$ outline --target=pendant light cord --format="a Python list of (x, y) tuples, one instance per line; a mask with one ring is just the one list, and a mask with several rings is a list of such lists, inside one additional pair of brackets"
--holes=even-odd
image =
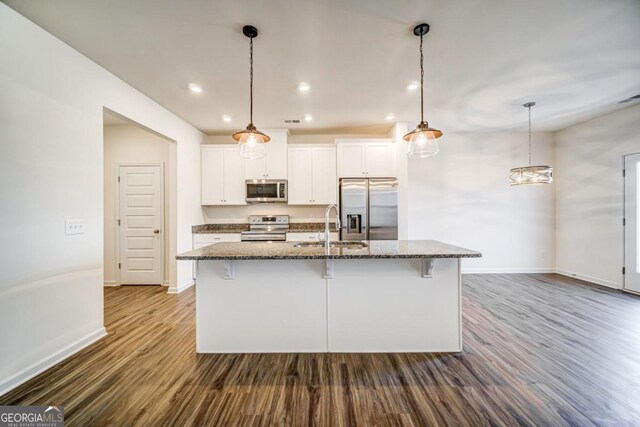
[(531, 105), (529, 105), (528, 108), (528, 147), (529, 151), (528, 152), (529, 166), (531, 166), (532, 162), (532, 157), (531, 142), (532, 138), (531, 131)]
[(253, 37), (250, 37), (250, 124), (253, 125), (252, 115), (253, 109)]
[(423, 106), (424, 105), (423, 100), (423, 93), (424, 91), (423, 86), (424, 78), (423, 57), (423, 35), (420, 35), (420, 60), (421, 78), (420, 82), (421, 90), (421, 123), (425, 122), (424, 121)]

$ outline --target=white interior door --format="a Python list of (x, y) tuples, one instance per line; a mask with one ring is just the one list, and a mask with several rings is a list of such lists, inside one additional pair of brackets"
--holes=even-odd
[(638, 190), (640, 187), (640, 153), (625, 156), (625, 177), (624, 186), (625, 190), (624, 199), (625, 211), (624, 215), (625, 219), (624, 235), (625, 245), (625, 267), (624, 286), (627, 290), (640, 293), (640, 228), (638, 225), (640, 221), (640, 193)]
[(120, 165), (119, 170), (119, 215), (120, 225), (119, 229), (120, 279), (120, 284), (163, 284), (163, 201), (162, 170), (160, 165), (152, 165), (136, 166)]

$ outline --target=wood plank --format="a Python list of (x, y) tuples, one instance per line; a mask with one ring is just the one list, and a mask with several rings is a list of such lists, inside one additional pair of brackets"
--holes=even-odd
[(177, 295), (167, 295), (164, 288), (144, 286), (105, 288), (105, 321), (109, 336), (3, 396), (0, 405), (64, 404), (68, 426), (111, 425), (230, 425), (253, 426), (279, 425), (348, 426), (502, 425), (637, 425), (640, 418), (640, 399), (634, 398), (640, 390), (640, 298), (551, 274), (537, 275), (466, 275), (463, 280), (464, 353), (456, 354), (216, 354), (199, 355), (195, 353), (194, 288)]

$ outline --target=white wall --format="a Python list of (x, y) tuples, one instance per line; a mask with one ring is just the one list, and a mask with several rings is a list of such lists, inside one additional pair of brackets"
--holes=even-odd
[(623, 280), (621, 269), (623, 265), (623, 229), (622, 225), (623, 199), (622, 155), (640, 152), (640, 105), (636, 105), (590, 121), (572, 126), (556, 133), (555, 183), (557, 195), (556, 239), (557, 267), (559, 272), (611, 287), (622, 288)]
[[(481, 251), (483, 258), (463, 260), (463, 272), (537, 272), (554, 270), (554, 185), (509, 187), (509, 169), (527, 164), (527, 133), (503, 133), (445, 134), (441, 141), (439, 155), (430, 158), (409, 160), (409, 217), (408, 234), (410, 239), (434, 239)], [(553, 135), (549, 133), (533, 133), (533, 164), (553, 164)]]
[[(177, 242), (171, 253), (188, 250), (191, 245), (190, 225), (202, 222), (202, 213), (199, 205), (200, 179), (200, 147), (203, 137), (202, 133), (45, 31), (4, 5), (0, 4), (0, 157), (0, 248), (0, 394), (103, 335), (103, 106), (177, 141), (177, 181), (178, 185), (176, 223)], [(187, 284), (191, 279), (191, 264), (184, 263), (171, 272), (172, 287)], [(64, 220), (85, 219), (85, 234), (65, 237)]]
[(116, 211), (117, 199), (117, 170), (119, 164), (145, 164), (149, 163), (162, 164), (164, 172), (164, 218), (163, 233), (164, 255), (164, 279), (168, 285), (170, 274), (170, 265), (176, 263), (175, 258), (170, 256), (169, 245), (170, 241), (175, 238), (170, 231), (171, 188), (175, 185), (171, 180), (171, 171), (175, 166), (176, 144), (166, 139), (133, 125), (105, 125), (104, 130), (104, 274), (104, 285), (113, 285), (117, 284), (116, 238), (118, 230), (116, 223), (118, 216)]

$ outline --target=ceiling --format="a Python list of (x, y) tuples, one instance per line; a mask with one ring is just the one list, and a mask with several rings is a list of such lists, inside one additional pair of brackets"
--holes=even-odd
[[(248, 121), (248, 39), (241, 34), (243, 24), (256, 25), (261, 33), (254, 42), (255, 89), (254, 122), (260, 128), (289, 127), (293, 133), (348, 132), (386, 132), (394, 121), (416, 122), (419, 117), (419, 91), (408, 91), (405, 84), (419, 79), (418, 38), (412, 35), (413, 26), (423, 20), (431, 25), (431, 31), (425, 38), (425, 119), (445, 132), (526, 130), (527, 114), (521, 104), (534, 99), (534, 129), (555, 130), (628, 106), (617, 102), (640, 92), (640, 0), (551, 0), (529, 1), (481, 0), (268, 0), (134, 0), (87, 1), (83, 0), (2, 0), (5, 3), (193, 125), (209, 134), (224, 134), (245, 127)], [(281, 119), (302, 119), (306, 113), (313, 115), (313, 121), (284, 126)], [(296, 90), (298, 82), (308, 82), (312, 89), (303, 95)], [(188, 91), (189, 82), (201, 85), (204, 90), (200, 95)], [(224, 113), (234, 118), (229, 124), (221, 120)], [(387, 113), (394, 113), (394, 120), (385, 119)]]

